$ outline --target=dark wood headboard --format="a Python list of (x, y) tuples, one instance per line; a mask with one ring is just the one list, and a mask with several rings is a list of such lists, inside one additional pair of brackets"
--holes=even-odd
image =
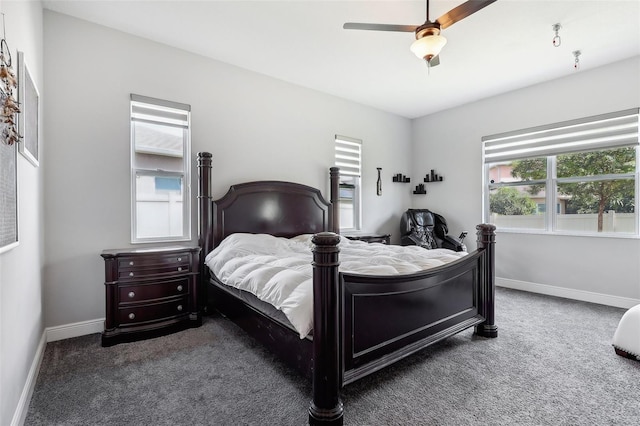
[(339, 169), (335, 167), (330, 168), (331, 190), (331, 199), (328, 203), (319, 190), (302, 184), (278, 181), (258, 181), (233, 185), (223, 197), (212, 201), (211, 186), (212, 155), (207, 152), (199, 152), (198, 157), (199, 183), (198, 188), (199, 218), (199, 243), (204, 257), (227, 236), (236, 232), (257, 233), (266, 233), (283, 237), (292, 237), (296, 235), (328, 231), (339, 233), (339, 217), (338, 194)]

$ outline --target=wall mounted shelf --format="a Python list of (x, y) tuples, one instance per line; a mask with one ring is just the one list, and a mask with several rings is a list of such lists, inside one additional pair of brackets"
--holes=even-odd
[(400, 173), (397, 174), (392, 177), (393, 182), (404, 183), (410, 183), (410, 178)]
[(414, 192), (413, 190), (413, 194), (419, 195), (423, 195), (427, 193), (426, 190), (425, 185), (422, 183), (421, 183), (416, 186)]
[(430, 174), (427, 174), (423, 180), (425, 183), (438, 182), (442, 182), (443, 180), (443, 176), (438, 175), (433, 168), (432, 170), (431, 168)]

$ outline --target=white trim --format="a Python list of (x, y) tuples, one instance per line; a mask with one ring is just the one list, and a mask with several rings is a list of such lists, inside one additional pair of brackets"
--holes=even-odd
[(45, 328), (46, 341), (50, 342), (102, 332), (104, 329), (104, 324), (105, 318), (91, 320), (52, 327)]
[(19, 245), (19, 241), (15, 241), (2, 247), (0, 247), (0, 254), (8, 251), (18, 246)]
[(496, 286), (526, 291), (559, 297), (600, 304), (627, 309), (640, 304), (640, 299), (636, 299), (599, 293), (592, 292), (581, 290), (516, 280), (496, 277)]
[(551, 236), (585, 237), (598, 238), (630, 239), (640, 239), (640, 235), (628, 233), (614, 233), (610, 232), (606, 233), (602, 232), (599, 233), (595, 232), (584, 232), (582, 233), (566, 231), (548, 231), (541, 229), (513, 228), (498, 228), (496, 230), (497, 234), (501, 233), (514, 234), (527, 234)]
[(46, 332), (43, 332), (28, 374), (26, 381), (11, 422), (11, 426), (22, 426), (25, 421), (29, 406), (34, 390), (46, 347)]
[(91, 320), (59, 326), (46, 328), (43, 332), (39, 343), (22, 392), (11, 422), (11, 426), (23, 426), (36, 383), (46, 348), (46, 343), (90, 334), (99, 333), (104, 330), (104, 318)]

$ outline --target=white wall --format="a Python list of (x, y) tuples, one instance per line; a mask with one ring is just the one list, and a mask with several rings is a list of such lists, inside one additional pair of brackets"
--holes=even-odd
[[(320, 188), (328, 195), (328, 169), (334, 162), (334, 134), (363, 139), (363, 195), (364, 227), (367, 231), (396, 233), (400, 215), (410, 202), (409, 195), (399, 185), (391, 183), (391, 170), (406, 170), (410, 163), (411, 125), (409, 120), (169, 47), (50, 11), (45, 11), (45, 61), (47, 93), (45, 130), (49, 145), (46, 174), (46, 262), (44, 274), (45, 321), (48, 327), (104, 318), (104, 267), (99, 254), (104, 249), (130, 246), (129, 94), (133, 93), (190, 104), (192, 108), (192, 147), (194, 172), (196, 151), (213, 152), (213, 190), (215, 198), (222, 196), (231, 184), (252, 180), (274, 179), (295, 181)], [(382, 198), (375, 195), (376, 167), (382, 167), (385, 178)], [(191, 234), (198, 232), (195, 217), (197, 205), (193, 196), (194, 221)], [(193, 190), (197, 187), (194, 173)]]
[[(44, 329), (43, 322), (41, 284), (41, 269), (43, 265), (43, 184), (42, 179), (44, 166), (36, 168), (19, 153), (18, 158), (18, 205), (19, 245), (10, 251), (0, 254), (0, 424), (8, 425), (22, 420), (14, 417), (17, 407), (28, 403), (27, 396), (22, 393), (36, 359), (40, 341)], [(42, 10), (40, 2), (1, 1), (0, 8), (5, 20), (6, 39), (13, 58), (13, 67), (16, 72), (17, 50), (22, 51), (32, 77), (40, 92), (40, 101), (44, 99), (42, 51), (43, 47), (42, 32)], [(41, 133), (39, 154), (43, 165), (46, 161), (46, 136)]]
[[(640, 56), (587, 71), (580, 71), (570, 76), (497, 96), (417, 119), (413, 123), (413, 174), (417, 177), (433, 168), (445, 177), (442, 183), (427, 184), (428, 195), (412, 197), (415, 208), (429, 208), (445, 215), (454, 234), (463, 229), (471, 231), (468, 246), (475, 246), (475, 224), (482, 222), (481, 198), (482, 190), (481, 137), (487, 135), (636, 107), (640, 106)], [(497, 235), (496, 275), (503, 284), (560, 295), (570, 295), (589, 300), (597, 300), (621, 306), (639, 302), (640, 293), (640, 240), (634, 239), (517, 234), (502, 232)]]

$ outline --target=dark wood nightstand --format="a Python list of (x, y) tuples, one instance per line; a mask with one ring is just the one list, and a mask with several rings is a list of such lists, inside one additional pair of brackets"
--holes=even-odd
[(370, 243), (380, 243), (390, 245), (390, 234), (364, 234), (362, 235), (345, 235), (345, 237), (351, 240), (364, 241)]
[(106, 317), (104, 331), (102, 335), (102, 346), (109, 346), (119, 343), (153, 337), (187, 328), (200, 326), (202, 321), (197, 301), (198, 263), (200, 248), (188, 246), (165, 247), (111, 250), (104, 250), (101, 254), (105, 262)]

